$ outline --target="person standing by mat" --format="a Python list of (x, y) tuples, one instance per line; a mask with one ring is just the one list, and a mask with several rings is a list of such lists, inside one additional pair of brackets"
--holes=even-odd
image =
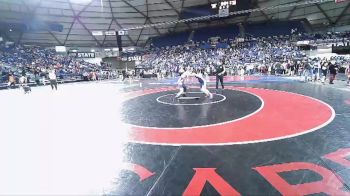
[(48, 76), (49, 76), (50, 84), (53, 91), (55, 87), (55, 90), (57, 90), (57, 79), (55, 71), (55, 70), (54, 68), (50, 70)]
[(322, 60), (324, 61), (321, 61), (321, 70), (322, 74), (321, 81), (324, 85), (325, 83), (328, 70), (328, 65), (326, 60)]
[(348, 62), (348, 65), (345, 72), (347, 76), (347, 85), (350, 86), (350, 62)]
[(336, 64), (335, 60), (332, 60), (329, 65), (329, 74), (330, 72), (329, 84), (334, 84), (334, 82), (333, 82), (335, 79), (337, 72), (338, 68)]
[(226, 72), (225, 67), (222, 63), (217, 63), (216, 68), (216, 89), (218, 89), (218, 85), (219, 81), (220, 81), (222, 88), (223, 90), (224, 88), (223, 80), (224, 74)]

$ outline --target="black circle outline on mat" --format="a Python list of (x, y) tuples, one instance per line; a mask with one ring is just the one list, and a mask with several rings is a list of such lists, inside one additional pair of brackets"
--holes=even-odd
[[(222, 97), (222, 99), (217, 101), (212, 102), (202, 103), (187, 104), (185, 103), (186, 104), (176, 103), (175, 104), (164, 102), (165, 101), (160, 101), (160, 97), (161, 98), (171, 95), (176, 95), (171, 93), (170, 94), (166, 94), (158, 97), (156, 99), (157, 102), (165, 105), (171, 105), (178, 106), (183, 105), (190, 106), (194, 106), (207, 105), (220, 103), (226, 100), (226, 96), (220, 94), (214, 93), (211, 94), (216, 95)], [(187, 92), (190, 94), (192, 93), (193, 94), (198, 94), (203, 92)]]
[[(242, 120), (251, 116), (261, 111), (264, 107), (264, 102), (262, 98), (254, 94), (249, 92), (241, 91), (242, 92), (250, 94), (258, 98), (261, 102), (261, 104), (259, 108), (253, 112), (242, 117), (232, 120), (222, 122), (213, 124), (206, 125), (202, 125), (189, 127), (150, 127), (135, 125), (127, 123), (124, 123), (133, 127), (146, 128), (158, 129), (163, 130), (170, 129), (168, 130), (175, 129), (184, 130), (189, 129), (205, 127), (213, 127), (224, 124), (235, 122), (241, 120)], [(233, 90), (231, 91), (239, 91), (241, 90)], [(164, 92), (166, 91), (161, 91)], [(144, 95), (139, 95), (142, 96)]]

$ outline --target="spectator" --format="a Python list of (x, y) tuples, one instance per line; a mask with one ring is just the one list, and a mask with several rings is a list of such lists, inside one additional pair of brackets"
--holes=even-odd
[(348, 65), (345, 72), (347, 76), (347, 84), (349, 87), (350, 83), (350, 62), (348, 62)]
[(326, 79), (328, 68), (328, 63), (326, 61), (322, 61), (321, 64), (322, 78), (321, 80), (324, 85)]
[(8, 78), (8, 88), (10, 88), (15, 87), (16, 83), (16, 79), (13, 73), (11, 72), (10, 71)]
[(337, 66), (335, 63), (335, 61), (331, 61), (329, 64), (330, 79), (329, 84), (334, 84), (333, 82), (335, 79), (337, 72), (338, 67)]
[(57, 80), (56, 76), (55, 69), (51, 69), (49, 72), (48, 77), (49, 75), (50, 84), (53, 91), (54, 89), (54, 87), (56, 91), (57, 89)]

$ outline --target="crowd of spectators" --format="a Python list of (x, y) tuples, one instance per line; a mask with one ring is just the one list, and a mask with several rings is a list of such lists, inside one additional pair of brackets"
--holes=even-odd
[(165, 49), (156, 50), (147, 60), (143, 62), (145, 66), (152, 66), (156, 69), (166, 69), (170, 71), (178, 69), (181, 66), (191, 66), (195, 68), (203, 68), (212, 70), (213, 72), (215, 64), (220, 63), (224, 64), (227, 67), (240, 67), (247, 66), (251, 64), (259, 63), (259, 65), (266, 65), (275, 62), (287, 61), (301, 58), (305, 56), (297, 47), (292, 45), (288, 40), (276, 39), (272, 38), (270, 39), (258, 39), (237, 43), (225, 48), (218, 48), (216, 47), (208, 49), (204, 49), (198, 44), (189, 44), (182, 46), (173, 47)]
[[(350, 57), (336, 56), (329, 58), (311, 57), (295, 43), (306, 38), (314, 38), (309, 40), (315, 43), (323, 40), (327, 40), (331, 43), (339, 43), (335, 40), (341, 41), (350, 40), (350, 32), (341, 33), (312, 34), (306, 34), (291, 36), (278, 36), (254, 38), (250, 37), (240, 41), (225, 40), (226, 47), (218, 47), (224, 44), (212, 43), (208, 42), (202, 43), (189, 43), (182, 45), (164, 48), (153, 48), (145, 57), (141, 64), (141, 66), (154, 72), (162, 76), (173, 76), (185, 67), (189, 66), (195, 69), (200, 69), (205, 70), (208, 75), (214, 75), (216, 64), (223, 64), (226, 68), (228, 75), (243, 75), (260, 74), (279, 75), (302, 76), (308, 81), (322, 80), (328, 73), (332, 74), (334, 70), (343, 72), (350, 62)], [(212, 47), (202, 47), (210, 44)], [(327, 70), (327, 72), (322, 72), (322, 70)]]
[(97, 80), (103, 78), (110, 78), (114, 77), (114, 73), (110, 71), (109, 65), (103, 64), (93, 64), (69, 55), (57, 54), (54, 49), (43, 48), (36, 46), (10, 45), (5, 45), (3, 42), (0, 46), (0, 83), (8, 82), (10, 75), (12, 80), (18, 81), (20, 77), (25, 75), (27, 77), (29, 82), (31, 81), (44, 84), (48, 77), (49, 70), (55, 69), (58, 79), (63, 80), (72, 80), (76, 79), (93, 80)]

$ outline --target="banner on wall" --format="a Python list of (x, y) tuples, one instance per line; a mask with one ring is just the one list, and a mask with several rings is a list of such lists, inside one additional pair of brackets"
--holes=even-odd
[(105, 35), (108, 36), (115, 36), (116, 35), (116, 31), (105, 31)]
[(125, 56), (120, 59), (123, 61), (130, 61), (128, 62), (133, 61), (142, 61), (143, 59), (143, 57), (141, 56)]
[(72, 56), (78, 58), (95, 58), (95, 53), (93, 52), (74, 52), (76, 53), (72, 52), (74, 53), (69, 53), (69, 56)]

